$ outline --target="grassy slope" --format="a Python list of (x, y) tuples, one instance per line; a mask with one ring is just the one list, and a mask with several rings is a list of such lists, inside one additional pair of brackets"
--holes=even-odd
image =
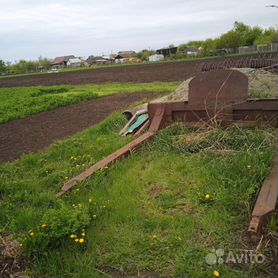
[(178, 85), (177, 81), (171, 83), (167, 82), (167, 83), (117, 84), (94, 85), (74, 86), (64, 86), (42, 87), (5, 88), (0, 88), (0, 124), (16, 119), (25, 117), (37, 113), (54, 109), (60, 106), (64, 106), (82, 101), (107, 95), (122, 93), (130, 93), (142, 91), (146, 91), (160, 93), (172, 92)]
[[(253, 203), (255, 193), (269, 170), (274, 150), (274, 139), (273, 130), (242, 130), (235, 128), (226, 131), (220, 130), (201, 140), (185, 141), (192, 136), (192, 132), (177, 125), (160, 133), (154, 141), (132, 156), (97, 174), (77, 187), (79, 191), (70, 192), (62, 201), (69, 207), (74, 203), (88, 204), (88, 199), (92, 198), (95, 206), (106, 206), (88, 228), (87, 248), (79, 248), (68, 243), (57, 249), (52, 249), (32, 259), (35, 274), (59, 277), (94, 277), (103, 273), (120, 273), (137, 275), (138, 273), (159, 274), (163, 276), (211, 277), (214, 268), (206, 265), (204, 258), (212, 248), (237, 248), (237, 234), (246, 227), (248, 219), (248, 204)], [(0, 166), (0, 191), (3, 199), (0, 203), (0, 213), (1, 231), (11, 233), (18, 237), (38, 225), (44, 212), (56, 204), (55, 196), (63, 182), (130, 140), (117, 135), (125, 120), (118, 114), (111, 117), (99, 125), (69, 139), (55, 144), (41, 154), (27, 155), (18, 161)], [(243, 277), (243, 270), (236, 270), (227, 265), (221, 265), (217, 268), (223, 273), (223, 277)], [(216, 149), (223, 148), (235, 150), (232, 154), (221, 155), (205, 152), (206, 148), (213, 145)], [(200, 198), (208, 193), (213, 196), (214, 202), (210, 205), (200, 203)], [(179, 135), (184, 135), (177, 145)]]

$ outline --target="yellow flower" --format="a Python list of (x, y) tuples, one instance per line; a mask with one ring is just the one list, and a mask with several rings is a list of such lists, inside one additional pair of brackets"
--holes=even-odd
[(206, 194), (205, 197), (206, 200), (209, 200), (210, 199), (210, 195), (208, 194)]
[(77, 237), (75, 240), (76, 243), (80, 241), (79, 240)]
[(67, 175), (66, 177), (65, 175), (65, 179), (68, 179)]
[(30, 236), (34, 237), (33, 236), (35, 235), (34, 232), (30, 232)]
[(251, 165), (247, 165), (247, 168), (250, 169), (251, 167)]
[(157, 235), (153, 235), (152, 237), (153, 239), (157, 239)]
[(42, 223), (41, 228), (46, 228), (47, 226), (47, 224), (43, 224)]
[(70, 159), (74, 159), (74, 157), (72, 155)]
[(84, 238), (85, 236), (85, 232), (82, 232), (81, 234)]
[(77, 237), (77, 236), (73, 234), (69, 236), (71, 237), (69, 238), (73, 239)]
[(93, 219), (96, 219), (97, 216), (95, 215), (93, 215)]
[(22, 243), (19, 244), (21, 248), (23, 245)]
[(216, 278), (220, 277), (220, 272), (216, 270), (215, 269), (213, 273), (214, 277), (216, 277)]
[(80, 244), (84, 243), (85, 240), (82, 238), (80, 240), (79, 238), (79, 243), (82, 243)]
[(89, 200), (89, 203), (93, 202), (92, 201), (91, 197)]

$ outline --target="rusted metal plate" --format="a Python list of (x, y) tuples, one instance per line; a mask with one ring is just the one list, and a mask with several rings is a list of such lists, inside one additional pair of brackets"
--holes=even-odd
[[(242, 126), (248, 126), (252, 122), (251, 127), (256, 123), (261, 123), (276, 127), (278, 126), (278, 99), (262, 99), (260, 100), (249, 100), (245, 102), (229, 105), (217, 111), (216, 117), (213, 116), (215, 111), (206, 107), (203, 105), (192, 105), (188, 102), (150, 103), (148, 107), (149, 114), (151, 119), (154, 117), (156, 109), (161, 109), (162, 105), (165, 110), (162, 127), (164, 127), (176, 121), (187, 122), (209, 121), (213, 118), (225, 125), (231, 123), (238, 123)], [(247, 124), (242, 123), (246, 120)]]
[(239, 103), (247, 101), (248, 95), (248, 80), (247, 76), (240, 72), (235, 70), (216, 70), (200, 73), (191, 80), (189, 84), (189, 92), (188, 101), (190, 105), (202, 105), (205, 107), (218, 109), (229, 104)]
[(278, 168), (277, 170), (278, 162), (278, 155), (277, 152), (274, 160), (272, 169), (268, 177), (264, 182), (259, 193), (257, 200), (252, 213), (250, 224), (248, 230), (249, 232), (256, 233), (260, 231), (261, 225), (265, 222), (267, 217), (273, 212), (275, 211), (278, 195), (278, 179), (277, 181), (278, 173)]

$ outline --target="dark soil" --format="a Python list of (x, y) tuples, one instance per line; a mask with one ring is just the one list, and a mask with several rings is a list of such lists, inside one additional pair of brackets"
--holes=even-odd
[(177, 81), (181, 81), (185, 80), (192, 75), (196, 65), (200, 63), (199, 61), (189, 61), (183, 62), (164, 63), (141, 65), (127, 66), (107, 68), (103, 68), (92, 70), (88, 70), (73, 72), (66, 72), (25, 76), (12, 77), (8, 78), (0, 78), (0, 87), (10, 87), (33, 86), (41, 86), (62, 85), (67, 84), (74, 85), (87, 84), (91, 83), (98, 84), (112, 82), (123, 83), (132, 82), (136, 83), (141, 82), (150, 82), (159, 81), (164, 82)]
[(40, 113), (30, 117), (9, 122), (0, 126), (0, 163), (11, 161), (17, 159), (24, 153), (36, 152), (48, 146), (57, 140), (63, 139), (83, 130), (96, 124), (97, 124), (114, 112), (125, 108), (131, 104), (144, 98), (148, 99), (152, 99), (158, 96), (158, 94), (144, 92), (139, 93), (122, 94), (95, 99), (64, 107), (62, 107), (52, 111)]

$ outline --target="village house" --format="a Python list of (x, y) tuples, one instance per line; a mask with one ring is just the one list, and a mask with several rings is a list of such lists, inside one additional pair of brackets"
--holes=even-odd
[(167, 57), (169, 56), (177, 53), (178, 47), (169, 47), (167, 48), (163, 48), (156, 50), (156, 53), (159, 54), (164, 55), (162, 56)]
[(136, 52), (134, 51), (119, 51), (117, 55), (115, 57), (115, 62), (118, 63), (123, 63), (133, 61), (131, 60), (136, 59)]
[(68, 60), (76, 57), (73, 55), (69, 55), (67, 56), (56, 57), (51, 64), (52, 67), (65, 67), (67, 66), (67, 62), (70, 61)]
[(113, 63), (115, 59), (114, 60), (114, 55), (110, 55), (96, 56), (91, 55), (91, 56), (88, 57), (86, 61), (89, 66), (100, 65), (104, 65), (111, 64)]
[(70, 58), (67, 62), (67, 67), (74, 68), (81, 67), (84, 63), (81, 58), (78, 58), (74, 57), (76, 58)]
[(184, 51), (184, 53), (186, 56), (193, 57), (197, 56), (199, 53), (199, 49), (197, 47), (191, 46), (187, 46), (187, 47)]

